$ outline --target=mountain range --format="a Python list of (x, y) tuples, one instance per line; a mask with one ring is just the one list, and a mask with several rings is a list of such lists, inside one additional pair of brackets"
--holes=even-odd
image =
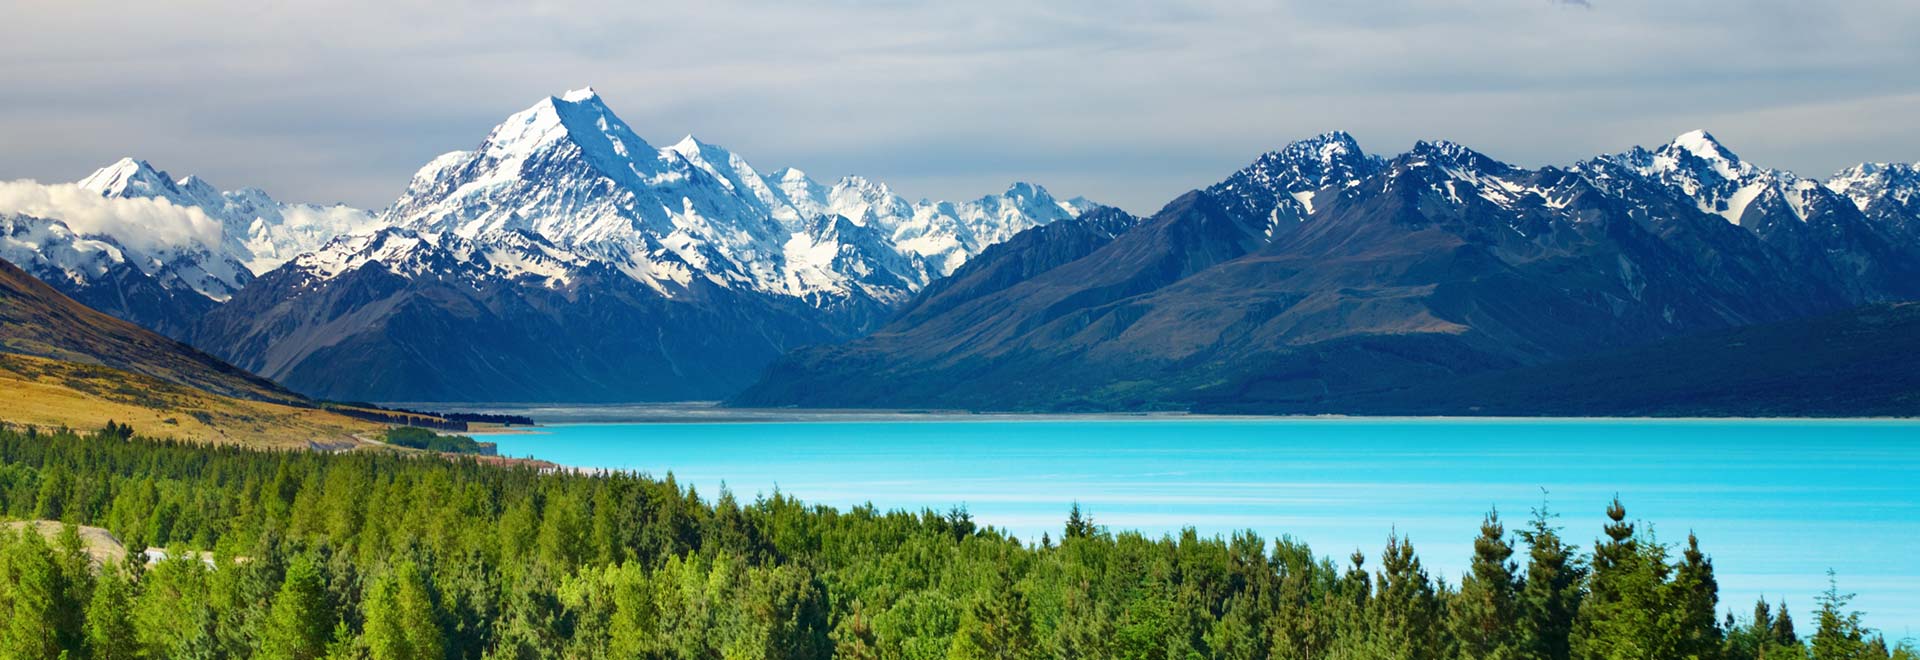
[(500, 123), (474, 148), (432, 158), (385, 210), (281, 203), (255, 188), (223, 192), (195, 176), (175, 178), (142, 161), (124, 159), (70, 186), (9, 182), (0, 194), (0, 255), (89, 306), (188, 342), (305, 395), (346, 401), (603, 401), (727, 399), (738, 405), (1064, 410), (1214, 409), (1257, 412), (1329, 412), (1456, 380), (1524, 370), (1664, 341), (1920, 298), (1920, 175), (1911, 164), (1862, 164), (1820, 181), (1748, 163), (1705, 131), (1560, 167), (1519, 168), (1450, 141), (1424, 141), (1396, 156), (1371, 155), (1341, 131), (1292, 143), (1144, 218), (1023, 183), (969, 202), (908, 201), (884, 185), (854, 176), (823, 184), (792, 168), (763, 173), (734, 152), (689, 136), (666, 148), (647, 143), (590, 88), (544, 99)]
[[(139, 160), (123, 160), (80, 181), (77, 188), (110, 202), (165, 216), (170, 223), (129, 222), (104, 230), (69, 227), (76, 213), (8, 214), (10, 241), (0, 254), (91, 306), (195, 344), (302, 393), (347, 400), (462, 401), (616, 401), (723, 397), (747, 385), (776, 355), (799, 346), (850, 339), (880, 325), (903, 302), (989, 244), (1098, 206), (1084, 199), (1057, 199), (1041, 186), (1024, 183), (969, 202), (908, 201), (883, 184), (850, 175), (826, 186), (789, 167), (763, 175), (739, 155), (690, 137), (660, 149), (642, 139), (589, 88), (547, 98), (504, 120), (473, 150), (442, 154), (419, 170), (401, 197), (382, 212), (280, 203), (255, 188), (223, 193), (196, 177), (175, 178)], [(173, 239), (152, 250), (131, 249), (134, 239), (152, 242), (156, 234)]]
[(340, 205), (283, 204), (255, 187), (223, 193), (196, 175), (177, 179), (141, 160), (122, 159), (71, 185), (42, 186), (28, 182), (5, 183), (11, 208), (0, 210), (0, 256), (94, 309), (187, 341), (202, 317), (245, 287), (256, 276), (296, 255), (315, 250), (333, 238), (368, 228), (375, 218), (363, 211)]
[(1221, 410), (1298, 413), (1346, 412), (1358, 396), (1376, 402), (1420, 386), (1558, 362), (1670, 338), (1825, 314), (1861, 305), (1920, 298), (1920, 238), (1914, 232), (1911, 167), (1861, 166), (1823, 183), (1748, 164), (1707, 133), (1695, 131), (1660, 147), (1598, 157), (1566, 167), (1518, 168), (1454, 143), (1432, 140), (1389, 159), (1364, 153), (1350, 135), (1331, 132), (1266, 155), (1220, 183), (1182, 196), (1151, 216), (1129, 222), (1089, 213), (1079, 233), (1061, 224), (988, 250), (951, 276), (956, 283), (991, 279), (991, 285), (928, 290), (888, 325), (859, 340), (789, 353), (734, 402), (752, 406), (921, 407), (1002, 410)]

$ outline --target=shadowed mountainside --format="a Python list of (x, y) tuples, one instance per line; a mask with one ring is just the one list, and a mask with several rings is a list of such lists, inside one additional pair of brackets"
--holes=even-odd
[[(1893, 223), (1870, 221), (1834, 191), (1742, 163), (1703, 133), (1691, 133), (1658, 150), (1604, 157), (1567, 168), (1522, 169), (1449, 142), (1423, 142), (1389, 161), (1364, 154), (1348, 135), (1334, 133), (1288, 146), (1214, 186), (1186, 194), (1153, 215), (1098, 241), (1083, 240), (1063, 222), (979, 255), (948, 287), (931, 287), (892, 323), (864, 339), (789, 353), (733, 402), (745, 406), (952, 408), (984, 410), (1182, 410), (1204, 405), (1245, 411), (1352, 412), (1361, 397), (1599, 354), (1665, 339), (1832, 313), (1866, 304), (1914, 299), (1918, 285), (1903, 275), (1920, 267), (1920, 242)], [(985, 287), (968, 285), (970, 273), (997, 273)]]

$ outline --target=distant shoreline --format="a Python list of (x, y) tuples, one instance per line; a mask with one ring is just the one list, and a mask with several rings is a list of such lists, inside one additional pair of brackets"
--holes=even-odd
[(495, 435), (537, 433), (539, 427), (567, 425), (841, 423), (934, 422), (1064, 422), (1072, 421), (1203, 422), (1423, 422), (1489, 423), (1551, 422), (1630, 423), (1661, 422), (1692, 423), (1771, 422), (1858, 423), (1920, 423), (1920, 417), (1732, 416), (1460, 416), (1328, 414), (1314, 415), (1241, 415), (1175, 412), (1112, 412), (1060, 413), (861, 409), (726, 408), (709, 401), (674, 403), (606, 404), (437, 404), (413, 403), (393, 405), (434, 407), (450, 412), (475, 412), (517, 414), (535, 419), (534, 426), (512, 426), (469, 431), (467, 435)]

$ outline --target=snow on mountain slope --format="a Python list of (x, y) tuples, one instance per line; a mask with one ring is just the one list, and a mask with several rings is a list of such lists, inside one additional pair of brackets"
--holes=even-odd
[(221, 252), (245, 265), (250, 274), (263, 273), (300, 254), (317, 249), (335, 237), (370, 230), (376, 225), (374, 215), (343, 205), (329, 206), (281, 203), (257, 187), (222, 192), (195, 175), (176, 179), (143, 160), (124, 158), (82, 179), (77, 185), (109, 198), (146, 198), (164, 200), (176, 206), (197, 208), (221, 223)]
[(1899, 163), (1864, 163), (1841, 171), (1827, 181), (1827, 186), (1854, 201), (1857, 206), (1864, 209), (1877, 200), (1888, 199), (1900, 205), (1920, 204), (1920, 169), (1913, 164)]
[(1703, 129), (1681, 134), (1668, 144), (1653, 150), (1638, 147), (1623, 153), (1603, 158), (1678, 190), (1695, 201), (1701, 211), (1718, 215), (1735, 224), (1750, 224), (1745, 212), (1756, 200), (1770, 196), (1785, 204), (1798, 220), (1806, 220), (1806, 206), (1815, 199), (1831, 193), (1816, 182), (1802, 179), (1790, 172), (1760, 168), (1743, 160)]
[[(1638, 177), (1754, 234), (1773, 252), (1794, 265), (1807, 279), (1844, 292), (1848, 298), (1865, 303), (1907, 299), (1920, 293), (1920, 232), (1916, 232), (1911, 206), (1903, 210), (1893, 195), (1875, 197), (1874, 185), (1898, 187), (1889, 176), (1876, 177), (1864, 167), (1844, 172), (1830, 184), (1778, 170), (1762, 168), (1744, 161), (1705, 131), (1692, 131), (1653, 151), (1640, 148), (1577, 165), (1576, 169), (1596, 177), (1597, 185), (1610, 185), (1607, 176)], [(1645, 197), (1629, 200), (1644, 205)]]
[(610, 267), (670, 298), (690, 284), (694, 273), (686, 264), (675, 261), (670, 253), (657, 249), (651, 254), (634, 255), (617, 246), (609, 247), (618, 252), (589, 254), (563, 248), (524, 228), (495, 230), (471, 238), (448, 232), (425, 232), (403, 227), (386, 227), (374, 231), (341, 237), (320, 251), (304, 254), (289, 262), (290, 267), (310, 279), (309, 288), (368, 266), (405, 278), (428, 277), (479, 282), (517, 282), (547, 289), (568, 288), (580, 272), (591, 268)]
[(527, 232), (573, 254), (625, 263), (623, 271), (670, 295), (691, 275), (721, 286), (825, 302), (857, 297), (892, 305), (948, 272), (981, 249), (1027, 228), (1067, 218), (1095, 205), (1081, 199), (1058, 201), (1037, 185), (1016, 184), (1005, 193), (963, 203), (908, 202), (884, 185), (853, 176), (824, 187), (791, 167), (764, 175), (739, 155), (689, 136), (670, 146), (657, 149), (631, 129), (589, 88), (551, 97), (507, 118), (476, 149), (445, 154), (421, 168), (399, 200), (382, 215), (383, 223), (427, 234), (449, 234), (483, 242), (507, 232)]
[(1885, 223), (1907, 234), (1911, 240), (1920, 241), (1920, 167), (1904, 163), (1865, 163), (1841, 171), (1825, 182), (1826, 186), (1849, 200), (1868, 217), (1876, 221)]
[(102, 168), (75, 184), (43, 184), (32, 181), (0, 182), (0, 256), (16, 263), (31, 274), (95, 309), (180, 339), (186, 339), (201, 315), (230, 299), (260, 273), (343, 234), (368, 229), (374, 219), (367, 213), (346, 207), (282, 204), (256, 188), (223, 193), (198, 177), (175, 178), (143, 161), (127, 158)]
[(20, 214), (0, 215), (0, 256), (43, 280), (63, 280), (84, 285), (105, 277), (112, 268), (127, 262), (126, 249), (109, 239), (94, 238), (78, 235), (64, 222)]
[(1282, 149), (1264, 154), (1253, 163), (1207, 190), (1226, 202), (1247, 221), (1265, 223), (1264, 233), (1269, 237), (1304, 220), (1314, 212), (1317, 200), (1324, 201), (1359, 183), (1364, 178), (1384, 168), (1384, 161), (1363, 151), (1351, 135), (1339, 130), (1291, 143)]
[[(78, 232), (65, 221), (18, 213), (0, 213), (0, 258), (12, 263), (39, 280), (94, 309), (178, 339), (185, 339), (198, 318), (216, 305), (218, 300), (194, 290), (188, 284), (215, 285), (218, 279), (197, 268), (197, 261), (176, 257), (167, 262), (145, 250), (131, 248), (108, 235)], [(223, 296), (231, 294), (223, 288), (213, 288)]]
[[(165, 199), (103, 197), (86, 188), (70, 184), (42, 184), (31, 181), (0, 182), (0, 213), (21, 214), (59, 225), (57, 229), (29, 232), (48, 241), (39, 244), (51, 258), (71, 241), (81, 239), (113, 244), (117, 249), (108, 252), (88, 251), (93, 257), (133, 266), (168, 288), (185, 290), (213, 301), (224, 301), (253, 277), (250, 271), (222, 249), (220, 223), (196, 206), (179, 205)], [(62, 276), (38, 271), (35, 275), (78, 281), (79, 271)], [(12, 230), (19, 233), (23, 228), (17, 224)]]

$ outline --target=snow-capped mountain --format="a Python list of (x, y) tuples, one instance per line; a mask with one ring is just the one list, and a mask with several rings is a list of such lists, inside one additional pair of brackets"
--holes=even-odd
[[(223, 245), (221, 221), (196, 205), (137, 194), (103, 195), (88, 185), (39, 183), (32, 181), (0, 182), (0, 213), (15, 213), (57, 222), (71, 235), (112, 244), (120, 249), (98, 254), (106, 259), (130, 264), (170, 288), (186, 291), (216, 301), (224, 301), (243, 286), (254, 274)], [(132, 191), (154, 185), (153, 177), (129, 170), (121, 188)], [(50, 256), (64, 240), (57, 231), (44, 234)], [(118, 165), (96, 172), (86, 183), (100, 181)], [(83, 275), (76, 270), (69, 279)]]
[(1763, 195), (1771, 195), (1789, 202), (1803, 220), (1805, 196), (1819, 183), (1800, 179), (1790, 173), (1759, 168), (1742, 160), (1703, 129), (1682, 134), (1669, 143), (1653, 150), (1637, 147), (1624, 153), (1602, 158), (1678, 190), (1695, 201), (1701, 211), (1718, 215), (1735, 224), (1741, 224), (1747, 208)]
[(1849, 199), (1868, 217), (1897, 228), (1915, 241), (1920, 241), (1920, 167), (1904, 163), (1866, 163), (1843, 170), (1826, 181), (1826, 186)]
[(150, 252), (128, 247), (109, 235), (77, 233), (64, 221), (16, 213), (0, 213), (0, 257), (72, 298), (95, 309), (178, 339), (188, 336), (197, 319), (219, 303), (183, 283), (188, 282), (204, 283), (219, 280), (198, 268), (198, 261), (187, 259), (164, 260)]
[(1248, 218), (1264, 218), (1271, 229), (1279, 230), (1305, 219), (1313, 213), (1315, 199), (1323, 194), (1336, 195), (1382, 169), (1386, 161), (1362, 151), (1356, 140), (1345, 131), (1333, 131), (1311, 138), (1294, 142), (1279, 150), (1262, 155), (1252, 164), (1208, 189), (1237, 208), (1235, 213)]
[(418, 171), (398, 200), (379, 215), (378, 230), (341, 237), (264, 275), (232, 302), (209, 316), (198, 336), (204, 347), (303, 392), (325, 397), (382, 400), (620, 400), (720, 397), (748, 383), (774, 356), (798, 346), (846, 339), (877, 326), (911, 296), (988, 246), (1032, 227), (1067, 219), (1094, 205), (1083, 200), (1057, 200), (1039, 186), (1024, 183), (968, 203), (910, 202), (883, 185), (852, 176), (824, 186), (791, 167), (765, 175), (737, 154), (689, 136), (666, 148), (651, 145), (616, 115), (592, 89), (546, 98), (497, 125), (475, 149), (439, 155)]
[(965, 203), (908, 202), (884, 185), (851, 176), (825, 187), (790, 167), (765, 176), (739, 155), (689, 136), (666, 148), (653, 147), (617, 116), (592, 89), (582, 89), (543, 100), (503, 121), (475, 150), (445, 154), (421, 168), (399, 200), (383, 214), (384, 224), (435, 234), (446, 233), (484, 242), (507, 231), (528, 231), (564, 248), (625, 263), (627, 273), (669, 296), (686, 285), (685, 277), (700, 277), (718, 285), (811, 300), (867, 299), (884, 306), (896, 304), (983, 248), (1030, 227), (1071, 217), (1093, 205), (1081, 199), (1058, 201), (1037, 185), (1016, 184), (1005, 193)]
[(1264, 155), (1218, 184), (1188, 193), (1106, 240), (1089, 240), (1084, 232), (1033, 232), (968, 264), (961, 284), (935, 286), (886, 327), (849, 343), (794, 351), (734, 400), (747, 405), (1057, 410), (1174, 408), (1303, 413), (1388, 410), (1409, 389), (1454, 387), (1468, 379), (1688, 335), (1816, 315), (1879, 301), (1920, 299), (1920, 240), (1894, 227), (1910, 214), (1911, 168), (1862, 166), (1824, 183), (1747, 163), (1704, 132), (1692, 132), (1656, 149), (1636, 149), (1566, 167), (1522, 168), (1448, 141), (1422, 141), (1390, 160), (1367, 156), (1347, 135), (1331, 132)]
[(0, 255), (70, 296), (96, 309), (184, 340), (203, 313), (228, 300), (260, 273), (296, 254), (310, 250), (343, 233), (368, 230), (374, 217), (356, 209), (279, 203), (257, 188), (222, 193), (198, 177), (174, 178), (143, 161), (125, 158), (73, 184), (42, 184), (30, 181), (0, 182), (0, 211), (6, 236), (0, 239)]
[(106, 197), (162, 199), (176, 206), (198, 208), (221, 224), (222, 240), (219, 248), (225, 257), (244, 263), (248, 275), (264, 273), (297, 256), (314, 250), (337, 237), (374, 229), (377, 218), (365, 211), (342, 205), (327, 206), (279, 202), (257, 187), (222, 192), (196, 175), (176, 179), (143, 160), (124, 158), (83, 178), (77, 185)]
[[(195, 177), (175, 178), (141, 161), (124, 160), (66, 188), (0, 189), (0, 252), (90, 304), (170, 332), (307, 394), (340, 399), (606, 401), (727, 397), (750, 384), (780, 355), (810, 346), (870, 338), (796, 353), (756, 390), (759, 402), (798, 403), (851, 382), (842, 404), (1021, 406), (1022, 387), (1148, 402), (1205, 396), (1186, 387), (1248, 387), (1267, 397), (1397, 385), (1396, 378), (1449, 377), (1881, 301), (1920, 299), (1920, 175), (1912, 165), (1862, 164), (1822, 181), (1748, 163), (1705, 131), (1563, 167), (1520, 168), (1448, 140), (1423, 141), (1391, 159), (1365, 153), (1351, 135), (1335, 131), (1290, 144), (1142, 219), (1023, 183), (968, 202), (910, 201), (883, 183), (852, 175), (823, 183), (794, 168), (759, 169), (731, 150), (689, 136), (663, 148), (646, 141), (589, 88), (544, 99), (495, 126), (475, 148), (432, 158), (391, 206), (379, 212), (280, 203), (254, 189), (224, 192)], [(58, 193), (123, 208), (82, 210)]]
[[(1849, 298), (1864, 302), (1903, 300), (1920, 294), (1920, 242), (1916, 242), (1894, 191), (1899, 188), (1897, 168), (1887, 167), (1876, 177), (1869, 166), (1854, 167), (1828, 183), (1747, 163), (1707, 132), (1696, 129), (1654, 150), (1640, 148), (1575, 166), (1585, 172), (1605, 172), (1609, 166), (1635, 174), (1694, 203), (1700, 211), (1713, 214), (1752, 232), (1811, 281), (1845, 291)], [(1871, 192), (1877, 184), (1890, 194), (1878, 197)], [(1870, 217), (1863, 212), (1871, 205), (1880, 217)]]

